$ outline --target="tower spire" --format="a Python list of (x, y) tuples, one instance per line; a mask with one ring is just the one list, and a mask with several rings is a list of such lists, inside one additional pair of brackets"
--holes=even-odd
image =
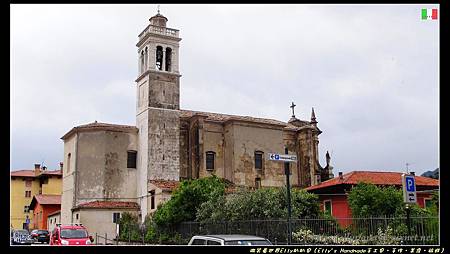
[(312, 106), (311, 120), (311, 123), (316, 124), (317, 123), (315, 114), (314, 109)]

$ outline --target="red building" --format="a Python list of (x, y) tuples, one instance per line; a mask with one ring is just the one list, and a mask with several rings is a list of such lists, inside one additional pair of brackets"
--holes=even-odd
[[(325, 181), (320, 184), (306, 188), (307, 192), (318, 194), (322, 211), (329, 210), (333, 217), (337, 218), (341, 225), (346, 225), (351, 221), (342, 218), (351, 218), (351, 210), (347, 200), (348, 194), (352, 188), (354, 186), (361, 182), (371, 183), (380, 186), (394, 186), (398, 188), (402, 188), (402, 172), (397, 172), (364, 171), (354, 171), (344, 174), (340, 172), (338, 177)], [(415, 175), (417, 195), (417, 202), (419, 206), (423, 208), (427, 206), (431, 200), (431, 196), (433, 192), (439, 189), (439, 180)]]
[(35, 195), (32, 200), (30, 206), (30, 210), (33, 210), (33, 223), (30, 227), (30, 229), (47, 229), (47, 219), (48, 215), (52, 213), (61, 209), (61, 195), (44, 195)]

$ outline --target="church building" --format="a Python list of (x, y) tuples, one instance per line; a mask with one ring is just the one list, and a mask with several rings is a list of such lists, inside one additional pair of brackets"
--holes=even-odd
[[(313, 108), (310, 120), (302, 120), (295, 117), (294, 110), (295, 104), (291, 105), (292, 115), (287, 122), (277, 120), (190, 110), (180, 108), (180, 95), (181, 77), (179, 63), (180, 38), (179, 30), (166, 27), (168, 19), (158, 12), (158, 14), (150, 18), (150, 24), (139, 34), (137, 43), (138, 73), (136, 80), (136, 126), (119, 125), (95, 122), (73, 128), (62, 137), (64, 144), (64, 173), (61, 218), (61, 223), (91, 223), (90, 227), (94, 229), (101, 224), (105, 231), (95, 233), (115, 232), (113, 221), (117, 215), (125, 211), (134, 212), (143, 221), (147, 215), (155, 211), (158, 204), (167, 200), (172, 190), (178, 186), (180, 181), (187, 179), (194, 179), (215, 175), (225, 179), (237, 186), (245, 186), (255, 188), (285, 186), (284, 164), (269, 160), (268, 153), (284, 154), (287, 147), (288, 154), (297, 156), (298, 161), (290, 165), (292, 186), (303, 188), (318, 184), (333, 177), (327, 153), (327, 166), (323, 167), (319, 164), (318, 148), (320, 131)], [(106, 228), (103, 224), (109, 220), (111, 228)], [(102, 213), (93, 213), (94, 208)]]

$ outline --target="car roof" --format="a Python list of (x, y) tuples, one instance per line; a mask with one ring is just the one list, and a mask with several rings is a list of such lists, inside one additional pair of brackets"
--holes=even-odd
[(256, 236), (248, 235), (240, 235), (237, 234), (233, 235), (198, 235), (193, 237), (208, 237), (220, 239), (225, 241), (242, 240), (268, 240), (264, 238)]
[(63, 229), (87, 229), (83, 226), (77, 225), (61, 225), (60, 228)]

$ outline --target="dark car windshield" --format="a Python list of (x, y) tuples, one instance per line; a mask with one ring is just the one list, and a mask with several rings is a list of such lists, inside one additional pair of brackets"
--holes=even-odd
[(49, 234), (49, 231), (45, 230), (39, 230), (35, 233), (40, 234)]
[(231, 241), (225, 241), (224, 245), (272, 245), (269, 241), (265, 240), (235, 240)]
[(76, 238), (87, 238), (87, 231), (83, 229), (63, 229), (62, 228), (60, 237), (63, 238), (69, 239)]

